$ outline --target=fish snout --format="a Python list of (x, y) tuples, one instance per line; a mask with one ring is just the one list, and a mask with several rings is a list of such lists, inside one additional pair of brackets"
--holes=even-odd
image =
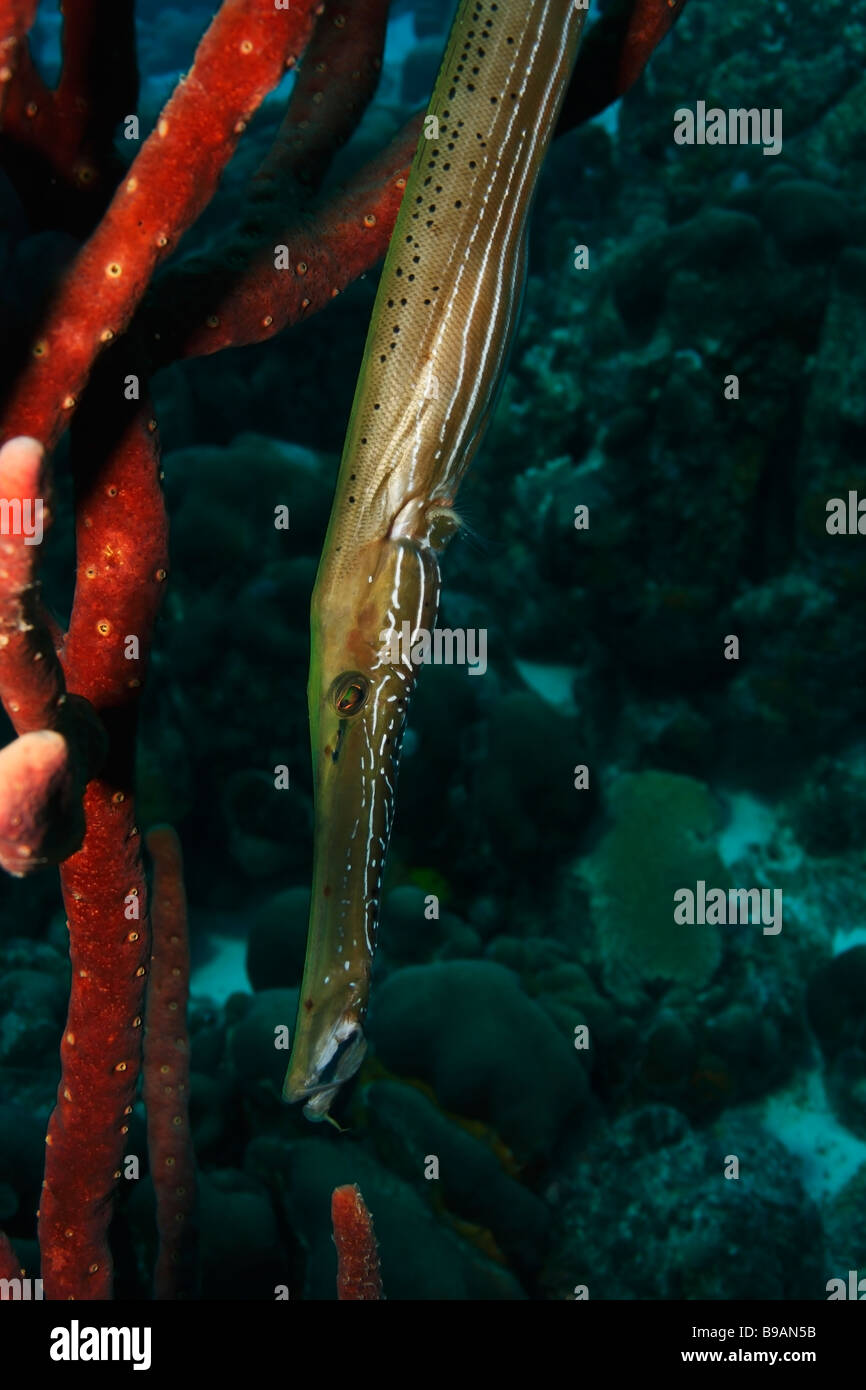
[(304, 1113), (311, 1121), (327, 1119), (330, 1105), (343, 1083), (353, 1076), (361, 1066), (367, 1047), (362, 1026), (356, 1019), (341, 1019), (333, 1030), (324, 1036), (319, 1044), (312, 1047), (306, 1055), (307, 1064), (299, 1076), (297, 1067), (290, 1067), (284, 1086), (283, 1099), (289, 1103), (305, 1100)]

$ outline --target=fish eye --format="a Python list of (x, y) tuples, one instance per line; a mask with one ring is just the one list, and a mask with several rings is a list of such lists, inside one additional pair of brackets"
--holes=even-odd
[(365, 676), (358, 672), (344, 673), (336, 679), (332, 687), (331, 696), (337, 714), (343, 718), (354, 716), (362, 709), (366, 702), (369, 691), (369, 682)]

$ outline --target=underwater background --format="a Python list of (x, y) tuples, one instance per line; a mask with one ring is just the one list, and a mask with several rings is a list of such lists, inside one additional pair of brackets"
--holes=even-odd
[[(286, 1054), (274, 1048), (274, 1028), (294, 1021), (305, 946), (312, 855), (311, 782), (306, 696), (309, 602), (379, 272), (353, 285), (323, 313), (264, 344), (170, 366), (154, 383), (171, 521), (171, 580), (147, 683), (138, 765), (141, 823), (172, 822), (183, 840), (193, 940), (191, 1117), (199, 1166), (200, 1298), (336, 1297), (329, 1196), (337, 1184), (358, 1182), (374, 1217), (388, 1300), (570, 1299), (584, 1285), (592, 1299), (825, 1299), (827, 1281), (866, 1268), (866, 554), (863, 536), (828, 533), (827, 503), (863, 486), (866, 399), (866, 0), (692, 2), (624, 100), (553, 144), (535, 204), (523, 320), (498, 408), (457, 503), (466, 527), (445, 553), (440, 626), (487, 631), (487, 671), (438, 666), (423, 670), (409, 716), (374, 974), (365, 1065), (334, 1108), (342, 1133), (280, 1102)], [(66, 933), (56, 874), (0, 884), (0, 1222), (32, 1270), (46, 1121), (54, 1102), (69, 981)], [(331, 178), (362, 164), (426, 101), (455, 8), (438, 0), (395, 0), (380, 90)], [(138, 7), (141, 127), (149, 129), (216, 7), (142, 2)], [(5, 362), (48, 266), (64, 266), (75, 245), (30, 227), (4, 180), (0, 229)], [(675, 144), (674, 110), (701, 100), (709, 107), (781, 109), (784, 147)], [(284, 109), (290, 78), (264, 102), (210, 206), (179, 252), (194, 253), (234, 221), (245, 180), (266, 152)], [(113, 1232), (119, 1298), (147, 1298), (157, 1235), (147, 1177), (123, 1185)], [(698, 884), (783, 894), (782, 927), (675, 923), (674, 892)], [(62, 497), (42, 571), (49, 597), (68, 611), (73, 562), (70, 502)], [(43, 3), (32, 42), (45, 75), (58, 65), (58, 7)], [(146, 1154), (141, 1109), (130, 1119), (129, 1153)], [(276, 504), (291, 507), (291, 530), (274, 530)], [(291, 789), (275, 790), (274, 767), (290, 767)]]

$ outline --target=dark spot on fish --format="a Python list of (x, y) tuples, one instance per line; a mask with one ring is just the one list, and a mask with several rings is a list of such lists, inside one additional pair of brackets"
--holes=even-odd
[(309, 998), (304, 1001), (304, 1007), (307, 1012), (311, 1011), (314, 1006), (314, 1002), (312, 998)]
[(331, 895), (332, 891), (330, 885), (325, 885), (323, 889), (323, 896), (328, 897)]

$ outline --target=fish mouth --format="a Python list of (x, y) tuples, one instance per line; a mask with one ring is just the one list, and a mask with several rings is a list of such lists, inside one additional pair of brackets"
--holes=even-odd
[(303, 1113), (307, 1119), (313, 1122), (322, 1122), (329, 1118), (330, 1105), (340, 1089), (338, 1084), (314, 1088), (303, 1108)]
[(354, 1018), (341, 1018), (325, 1037), (315, 1052), (311, 1054), (309, 1073), (301, 1079), (296, 1078), (291, 1067), (287, 1073), (283, 1091), (283, 1100), (290, 1103), (305, 1101), (304, 1114), (313, 1121), (327, 1119), (330, 1105), (342, 1086), (360, 1067), (367, 1050), (367, 1043), (360, 1023)]

